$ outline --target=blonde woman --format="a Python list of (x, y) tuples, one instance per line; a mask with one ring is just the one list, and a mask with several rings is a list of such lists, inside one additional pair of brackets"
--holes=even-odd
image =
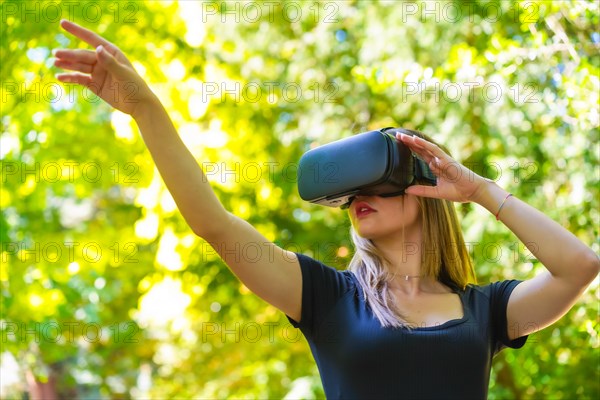
[[(599, 272), (600, 264), (596, 254), (572, 234), (534, 208), (459, 164), (437, 145), (416, 135), (400, 135), (396, 137), (425, 161), (437, 177), (437, 186), (410, 186), (404, 195), (395, 197), (355, 196), (348, 209), (356, 251), (348, 270), (338, 271), (304, 255), (287, 251), (271, 243), (260, 259), (249, 261), (230, 252), (220, 254), (234, 274), (253, 292), (283, 312), (306, 336), (320, 371), (326, 395), (330, 398), (486, 398), (492, 357), (504, 347), (522, 347), (529, 334), (549, 326), (567, 312)], [(245, 248), (244, 243), (264, 243), (268, 240), (245, 221), (225, 210), (213, 192), (202, 170), (184, 145), (160, 102), (117, 47), (96, 34), (71, 22), (61, 21), (62, 28), (93, 46), (94, 50), (57, 50), (55, 66), (74, 71), (57, 75), (60, 81), (80, 84), (88, 87), (112, 106), (133, 116), (165, 182), (190, 228), (218, 249)], [(547, 269), (527, 281), (502, 281), (483, 286), (476, 285), (473, 268), (463, 241), (452, 202), (474, 202), (485, 208), (525, 243), (533, 244), (530, 250)], [(135, 98), (131, 99), (131, 84), (136, 86)]]

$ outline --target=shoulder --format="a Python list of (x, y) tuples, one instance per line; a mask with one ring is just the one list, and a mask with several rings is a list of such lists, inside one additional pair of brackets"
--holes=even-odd
[(521, 280), (507, 280), (497, 281), (482, 285), (470, 284), (465, 288), (464, 295), (470, 306), (482, 310), (487, 310), (494, 318), (505, 317), (510, 297), (513, 291), (522, 281)]
[(489, 321), (494, 347), (494, 355), (505, 347), (515, 348), (519, 348), (523, 346), (527, 340), (527, 336), (523, 336), (516, 339), (512, 339), (510, 334), (514, 328), (510, 326), (507, 316), (508, 305), (510, 297), (513, 291), (522, 281), (512, 279), (493, 282), (482, 286), (478, 285), (468, 285), (467, 290), (470, 294), (469, 301), (475, 315), (480, 321)]
[(337, 286), (343, 292), (356, 288), (356, 279), (350, 270), (339, 270), (331, 266), (302, 253), (295, 253), (298, 258), (302, 273), (303, 278), (305, 282), (310, 281), (319, 286), (323, 285), (330, 286)]
[(492, 300), (498, 297), (498, 296), (502, 297), (509, 296), (516, 286), (523, 281), (511, 279), (513, 280), (505, 280), (492, 282), (484, 285), (470, 284), (465, 288), (465, 293), (470, 293), (475, 295), (479, 297), (484, 297)]
[(314, 258), (306, 254), (300, 253), (295, 253), (301, 266), (304, 268), (311, 268), (315, 269), (329, 273), (335, 274), (339, 274), (348, 278), (351, 278), (352, 272), (346, 269), (338, 269), (332, 266)]
[(289, 319), (293, 326), (302, 328), (304, 333), (310, 336), (316, 332), (329, 313), (338, 303), (341, 299), (356, 288), (351, 272), (347, 270), (339, 270), (307, 255), (299, 253), (295, 253), (298, 259), (301, 271), (302, 279), (302, 288), (301, 317), (299, 322)]

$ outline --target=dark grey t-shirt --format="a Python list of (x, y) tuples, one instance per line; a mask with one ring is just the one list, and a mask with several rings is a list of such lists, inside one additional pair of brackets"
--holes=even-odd
[(483, 399), (487, 397), (492, 357), (504, 347), (520, 348), (526, 343), (527, 335), (511, 341), (507, 337), (506, 309), (510, 293), (521, 282), (514, 280), (497, 282), (484, 286), (469, 285), (464, 291), (456, 291), (461, 299), (464, 313), (463, 318), (448, 321), (441, 325), (410, 330), (399, 328), (383, 328), (368, 307), (356, 278), (351, 271), (339, 271), (302, 254), (297, 254), (302, 272), (302, 311), (300, 324), (288, 317), (291, 324), (301, 329), (309, 344), (319, 369), (326, 396), (331, 399), (345, 398), (462, 399)]

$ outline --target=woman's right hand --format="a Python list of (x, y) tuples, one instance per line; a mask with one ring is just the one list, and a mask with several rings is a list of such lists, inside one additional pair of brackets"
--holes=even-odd
[(157, 98), (155, 96), (142, 78), (135, 70), (131, 63), (119, 48), (95, 33), (70, 21), (62, 20), (61, 27), (78, 38), (92, 46), (97, 50), (71, 49), (62, 49), (55, 51), (55, 66), (76, 72), (63, 73), (56, 75), (57, 79), (62, 82), (79, 84), (88, 88), (94, 93), (116, 109), (133, 116), (145, 104)]
[[(301, 318), (302, 296), (302, 275), (297, 255), (274, 244), (247, 222), (225, 210), (212, 189), (206, 176), (179, 136), (165, 109), (121, 51), (115, 46), (98, 35), (71, 22), (62, 21), (61, 26), (70, 33), (94, 47), (97, 51), (87, 50), (60, 50), (55, 53), (55, 66), (74, 71), (56, 76), (60, 81), (80, 84), (87, 87), (112, 106), (134, 117), (147, 146), (165, 183), (183, 216), (194, 233), (201, 237), (214, 248), (244, 285), (260, 297), (299, 322)], [(258, 257), (245, 257), (240, 250), (261, 243)]]

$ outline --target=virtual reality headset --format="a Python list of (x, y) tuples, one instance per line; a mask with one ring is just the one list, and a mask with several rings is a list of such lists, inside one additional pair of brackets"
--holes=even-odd
[(301, 198), (312, 203), (333, 207), (347, 208), (356, 195), (391, 197), (404, 194), (407, 187), (417, 184), (435, 186), (437, 181), (435, 176), (425, 162), (415, 156), (409, 148), (395, 138), (396, 133), (415, 134), (402, 128), (384, 128), (384, 129), (365, 132), (311, 149), (301, 157), (298, 169), (298, 189)]

